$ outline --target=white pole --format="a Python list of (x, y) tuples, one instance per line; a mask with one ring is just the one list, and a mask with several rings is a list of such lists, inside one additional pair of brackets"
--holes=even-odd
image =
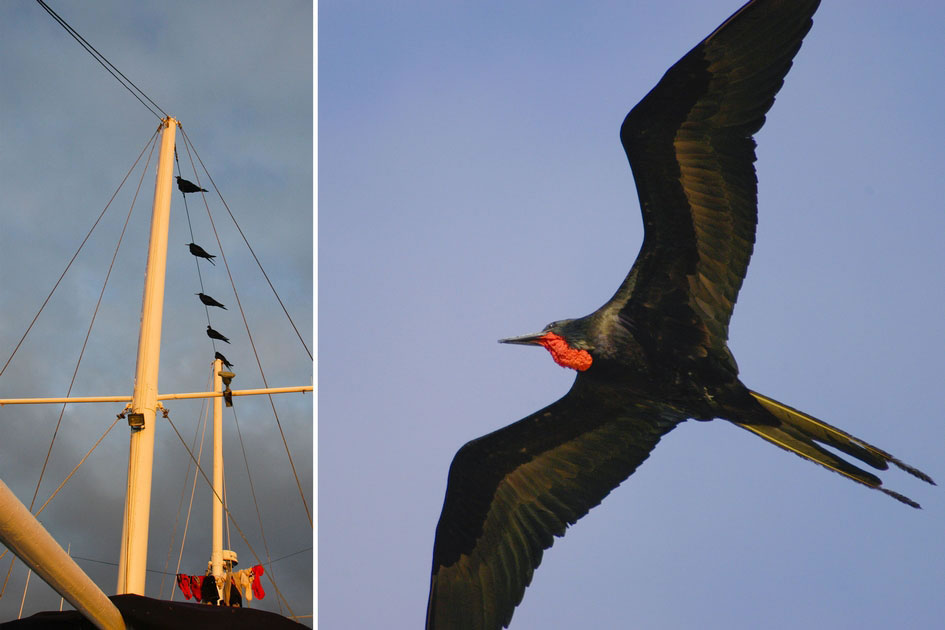
[[(92, 403), (101, 402), (131, 402), (132, 396), (120, 396), (65, 397), (0, 399), (0, 406), (12, 404)], [(242, 390), (232, 390), (231, 394), (235, 397), (241, 396), (300, 392), (301, 393), (313, 391), (313, 386), (296, 386), (265, 388)], [(223, 395), (218, 392), (192, 392), (186, 393), (158, 394), (158, 401), (167, 400), (206, 398), (210, 398)]]
[(0, 480), (0, 542), (14, 552), (20, 559), (98, 628), (123, 630), (125, 625), (120, 613), (111, 601), (58, 544), (29, 510), (4, 483)]
[(132, 413), (143, 415), (143, 427), (131, 430), (126, 500), (124, 514), (117, 590), (118, 594), (133, 594), (144, 595), (146, 570), (151, 487), (162, 317), (174, 148), (177, 121), (170, 117), (164, 119), (159, 160), (155, 184), (150, 240), (147, 262), (135, 380), (132, 403)]
[[(213, 474), (212, 523), (211, 572), (214, 578), (224, 577), (223, 564), (223, 506), (222, 502), (223, 482), (222, 418), (223, 398), (218, 396), (213, 399)], [(215, 359), (213, 364), (214, 378), (214, 392), (223, 392), (222, 378), (219, 376), (222, 369), (222, 363), (221, 359)]]

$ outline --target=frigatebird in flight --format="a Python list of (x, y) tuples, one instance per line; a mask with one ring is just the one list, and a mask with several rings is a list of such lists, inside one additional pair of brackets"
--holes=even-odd
[(892, 464), (931, 484), (930, 477), (858, 438), (744, 386), (727, 342), (729, 323), (754, 245), (757, 214), (754, 134), (760, 129), (809, 28), (819, 0), (751, 0), (675, 64), (624, 120), (619, 134), (635, 179), (645, 230), (642, 247), (628, 275), (610, 300), (590, 316), (553, 322), (540, 332), (500, 341), (546, 347), (557, 364), (578, 371), (572, 388), (562, 399), (511, 425), (467, 443), (456, 453), (449, 471), (445, 500), (436, 530), (426, 626), (429, 630), (506, 628), (547, 547), (622, 482), (646, 459), (661, 437), (686, 420), (724, 419), (774, 444), (916, 508), (918, 503), (883, 487), (880, 479), (825, 448), (831, 447), (880, 471)]

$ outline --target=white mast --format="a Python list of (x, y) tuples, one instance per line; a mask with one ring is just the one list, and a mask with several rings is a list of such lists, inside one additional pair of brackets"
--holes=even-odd
[[(162, 121), (161, 147), (156, 178), (150, 240), (144, 291), (135, 383), (128, 417), (131, 430), (127, 489), (118, 575), (117, 594), (145, 594), (145, 584), (156, 412), (162, 400), (215, 398), (214, 528), (211, 560), (213, 576), (224, 576), (227, 563), (236, 563), (236, 553), (222, 548), (222, 495), (222, 397), (314, 391), (312, 385), (240, 390), (231, 391), (228, 385), (233, 373), (223, 372), (220, 360), (214, 362), (215, 391), (158, 395), (158, 376), (174, 148), (177, 120), (168, 117)], [(98, 628), (124, 628), (119, 611), (53, 539), (38, 521), (0, 480), (0, 540)], [(0, 399), (0, 405), (65, 403), (126, 402), (129, 396), (113, 396)]]
[(176, 127), (178, 122), (169, 116), (163, 122), (160, 153), (155, 185), (149, 249), (147, 263), (136, 371), (130, 419), (132, 426), (130, 442), (127, 490), (123, 524), (117, 590), (118, 594), (145, 594), (145, 584), (155, 428), (158, 388), (158, 379), (170, 202)]
[[(223, 396), (214, 398), (213, 403), (213, 478), (211, 572), (214, 577), (223, 577), (223, 505), (222, 501), (223, 489), (222, 417)], [(222, 394), (223, 388), (220, 373), (222, 369), (222, 361), (217, 358), (213, 362), (214, 382), (214, 391)]]

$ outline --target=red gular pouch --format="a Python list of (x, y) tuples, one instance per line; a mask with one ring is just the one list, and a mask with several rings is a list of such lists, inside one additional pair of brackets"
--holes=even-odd
[(592, 364), (593, 360), (590, 354), (585, 350), (572, 348), (564, 338), (552, 332), (549, 332), (538, 339), (538, 342), (550, 352), (554, 361), (562, 367), (574, 369), (578, 371), (586, 371)]

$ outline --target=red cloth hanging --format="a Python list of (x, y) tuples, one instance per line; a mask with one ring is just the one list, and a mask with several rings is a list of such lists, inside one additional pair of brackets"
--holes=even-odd
[(260, 576), (264, 574), (264, 568), (260, 565), (256, 565), (252, 567), (254, 575), (252, 583), (252, 587), (253, 593), (256, 598), (261, 600), (266, 596), (261, 584)]
[(181, 591), (184, 595), (187, 600), (190, 600), (192, 596), (190, 585), (191, 585), (191, 581), (190, 576), (183, 574), (177, 574), (177, 583)]
[(202, 587), (204, 579), (204, 576), (199, 576), (191, 575), (190, 577), (191, 585), (191, 591), (195, 600), (198, 602), (202, 602), (201, 592), (202, 594)]

